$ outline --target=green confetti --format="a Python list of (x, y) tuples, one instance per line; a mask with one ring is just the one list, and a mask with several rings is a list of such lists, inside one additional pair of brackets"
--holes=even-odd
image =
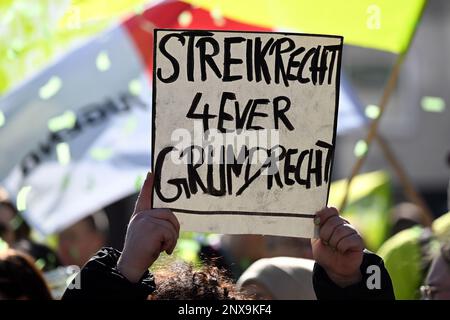
[(91, 149), (90, 154), (92, 158), (99, 161), (103, 161), (107, 160), (112, 157), (113, 153), (113, 150), (109, 148), (103, 148), (97, 147), (99, 148), (95, 148)]
[(39, 92), (39, 96), (44, 100), (50, 99), (52, 97), (60, 90), (62, 86), (62, 82), (60, 78), (56, 76), (52, 76), (47, 83), (40, 88)]
[(124, 129), (125, 134), (129, 134), (133, 133), (136, 129), (138, 124), (138, 121), (136, 117), (134, 116), (130, 116), (127, 120), (125, 124)]
[(210, 13), (210, 14), (213, 19), (214, 23), (218, 26), (223, 26), (225, 23), (225, 21), (222, 14), (221, 10), (218, 8), (214, 8)]
[(356, 157), (360, 157), (364, 156), (367, 152), (368, 150), (368, 146), (365, 140), (359, 140), (355, 145), (354, 149), (354, 153)]
[(51, 132), (56, 132), (65, 129), (70, 129), (74, 127), (76, 122), (77, 117), (75, 113), (71, 111), (67, 111), (62, 114), (62, 115), (54, 117), (48, 120), (47, 126)]
[[(52, 61), (78, 44), (92, 38), (122, 19), (124, 15), (129, 15), (139, 4), (143, 4), (145, 10), (149, 0), (119, 0), (111, 1), (99, 0), (0, 0), (0, 94), (5, 94), (7, 90), (13, 87), (35, 72), (44, 68)], [(92, 64), (95, 69), (95, 54), (94, 54)]]
[(379, 107), (376, 105), (368, 105), (365, 109), (365, 114), (367, 118), (373, 119), (377, 119), (379, 116), (381, 112)]
[(143, 184), (143, 175), (138, 175), (138, 176), (135, 181), (135, 188), (136, 192), (139, 192), (140, 191)]
[(35, 265), (37, 269), (42, 270), (43, 270), (46, 264), (45, 260), (41, 258), (41, 259), (36, 260)]
[(70, 175), (68, 174), (66, 174), (63, 178), (62, 180), (61, 187), (62, 190), (66, 190), (68, 188), (70, 181)]
[(137, 15), (139, 15), (143, 13), (145, 9), (145, 5), (144, 4), (141, 4), (137, 5), (134, 9), (134, 13)]
[(1, 252), (8, 249), (9, 247), (7, 243), (0, 238), (0, 252)]
[(105, 51), (101, 51), (98, 55), (96, 61), (96, 65), (98, 70), (103, 72), (109, 70), (111, 65), (111, 62), (108, 53)]
[(58, 161), (61, 165), (65, 165), (69, 164), (71, 159), (70, 148), (68, 144), (66, 143), (58, 143), (56, 146), (56, 153)]
[(21, 215), (15, 215), (15, 216), (11, 221), (10, 223), (13, 230), (18, 230), (20, 226), (21, 226), (24, 221)]
[(47, 236), (46, 236), (44, 241), (49, 247), (55, 251), (57, 250), (58, 246), (58, 235), (56, 234), (52, 234)]
[(128, 85), (129, 92), (134, 95), (137, 96), (141, 93), (142, 89), (142, 87), (141, 83), (138, 79), (134, 79), (130, 81)]
[(442, 112), (445, 110), (446, 106), (445, 100), (439, 97), (424, 96), (421, 101), (421, 105), (423, 110), (427, 112), (438, 112), (436, 113)]
[(4, 125), (6, 120), (5, 121), (5, 117), (2, 111), (0, 111), (0, 128)]
[(183, 11), (178, 17), (178, 24), (182, 27), (186, 27), (190, 25), (192, 21), (192, 14), (188, 11)]
[(27, 197), (32, 188), (30, 187), (32, 186), (23, 186), (18, 193), (16, 201), (16, 206), (19, 211), (25, 211), (27, 206), (26, 203)]

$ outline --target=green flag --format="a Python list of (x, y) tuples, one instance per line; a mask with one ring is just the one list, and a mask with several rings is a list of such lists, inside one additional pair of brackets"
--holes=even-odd
[(297, 0), (283, 0), (275, 1), (267, 0), (263, 1), (257, 0), (186, 0), (188, 2), (209, 10), (216, 16), (220, 15), (247, 23), (268, 27), (272, 29), (300, 32), (344, 35), (344, 43), (398, 53), (402, 53), (407, 49), (426, 0)]
[(4, 93), (27, 76), (46, 65), (50, 60), (69, 49), (104, 30), (120, 18), (143, 9), (146, 4), (153, 1), (145, 0), (75, 0), (71, 1), (51, 0), (1, 0), (0, 6), (0, 94)]
[[(341, 214), (353, 224), (361, 233), (365, 241), (367, 248), (371, 250), (377, 250), (386, 239), (390, 229), (389, 211), (391, 206), (391, 189), (389, 176), (386, 172), (380, 171), (367, 173), (356, 176), (352, 182), (349, 194), (348, 203), (344, 210)], [(328, 205), (338, 207), (342, 202), (346, 188), (347, 180), (341, 180), (331, 183)]]

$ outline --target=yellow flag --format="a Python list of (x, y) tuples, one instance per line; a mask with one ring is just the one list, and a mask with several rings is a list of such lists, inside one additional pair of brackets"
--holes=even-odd
[(334, 34), (344, 36), (344, 43), (398, 53), (402, 53), (407, 49), (426, 0), (277, 0), (186, 0), (192, 4), (209, 10), (215, 15), (220, 15), (243, 22), (267, 27), (279, 30), (312, 33)]

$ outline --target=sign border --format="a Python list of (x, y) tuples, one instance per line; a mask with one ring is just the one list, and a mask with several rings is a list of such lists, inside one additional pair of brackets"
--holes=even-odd
[[(331, 183), (331, 179), (334, 161), (334, 154), (337, 132), (337, 127), (340, 89), (341, 67), (344, 40), (343, 36), (337, 35), (287, 32), (275, 31), (250, 31), (228, 30), (179, 29), (169, 28), (155, 28), (153, 32), (153, 59), (152, 82), (152, 117), (151, 122), (152, 126), (151, 133), (152, 138), (151, 153), (151, 172), (154, 172), (154, 156), (156, 133), (155, 127), (156, 113), (156, 71), (157, 33), (160, 31), (193, 32), (229, 33), (252, 34), (270, 34), (294, 36), (305, 36), (340, 39), (339, 49), (340, 53), (337, 60), (337, 72), (335, 84), (335, 106), (334, 123), (332, 141), (333, 148), (330, 166), (328, 187), (326, 201), (326, 206), (328, 203)], [(287, 217), (314, 218), (314, 213), (309, 214), (303, 213), (283, 213), (257, 212), (235, 211), (209, 211), (191, 210), (175, 208), (165, 208), (177, 212), (190, 214), (225, 215), (260, 216), (263, 217)], [(155, 191), (152, 189), (151, 197), (152, 209), (153, 209)]]

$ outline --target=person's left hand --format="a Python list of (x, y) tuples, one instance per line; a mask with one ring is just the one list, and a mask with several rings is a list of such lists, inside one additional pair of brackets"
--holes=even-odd
[(313, 257), (319, 265), (323, 267), (332, 281), (340, 287), (345, 287), (359, 282), (362, 278), (360, 268), (363, 258), (364, 242), (360, 235), (352, 225), (340, 216), (336, 208), (325, 208), (316, 213), (315, 224), (319, 226), (319, 239), (311, 239)]

